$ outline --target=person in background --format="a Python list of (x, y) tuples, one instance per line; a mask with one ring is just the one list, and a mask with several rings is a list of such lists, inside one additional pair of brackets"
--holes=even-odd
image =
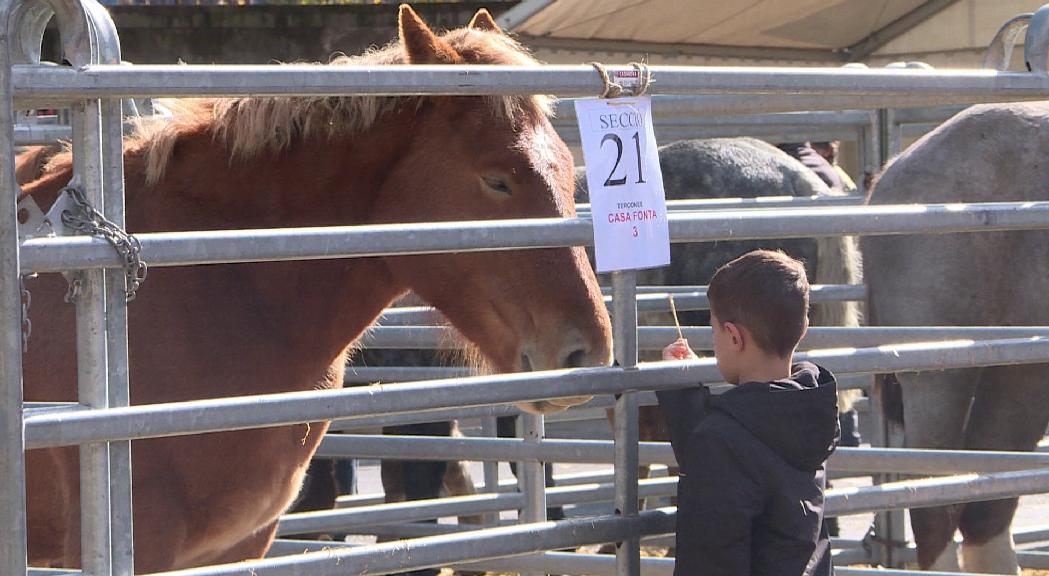
[(796, 159), (811, 170), (831, 189), (832, 193), (841, 194), (846, 193), (846, 185), (833, 165), (817, 152), (809, 142), (797, 142), (793, 143), (784, 143), (777, 145), (778, 148)]
[(855, 183), (845, 170), (838, 163), (840, 143), (837, 139), (832, 141), (818, 142), (812, 142), (810, 146), (813, 150), (827, 161), (837, 173), (843, 185), (843, 191), (848, 194), (854, 194), (858, 192), (858, 188)]

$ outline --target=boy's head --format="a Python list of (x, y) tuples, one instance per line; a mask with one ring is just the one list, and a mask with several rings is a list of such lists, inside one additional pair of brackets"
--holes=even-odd
[(718, 367), (728, 382), (737, 384), (742, 370), (758, 368), (764, 363), (782, 365), (782, 360), (789, 360), (808, 327), (809, 285), (803, 264), (780, 251), (757, 250), (748, 253), (724, 265), (716, 272), (709, 285), (708, 294)]

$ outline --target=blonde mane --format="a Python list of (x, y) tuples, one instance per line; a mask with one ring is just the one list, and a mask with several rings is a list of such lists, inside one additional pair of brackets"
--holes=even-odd
[[(163, 177), (176, 143), (183, 134), (206, 131), (228, 148), (232, 160), (253, 158), (265, 153), (276, 153), (287, 149), (296, 141), (317, 138), (348, 138), (366, 131), (387, 114), (411, 107), (417, 107), (424, 101), (424, 97), (349, 96), (345, 97), (256, 97), (162, 100), (159, 104), (171, 113), (165, 119), (141, 119), (130, 144), (146, 150), (146, 182), (153, 185)], [(504, 34), (458, 28), (441, 37), (463, 55), (466, 62), (476, 64), (538, 65), (523, 46)], [(544, 96), (484, 96), (488, 109), (496, 118), (512, 120), (523, 114), (552, 115), (552, 99)], [(382, 49), (375, 49), (358, 56), (339, 55), (326, 64), (333, 66), (393, 65), (407, 63), (403, 47), (396, 41)]]

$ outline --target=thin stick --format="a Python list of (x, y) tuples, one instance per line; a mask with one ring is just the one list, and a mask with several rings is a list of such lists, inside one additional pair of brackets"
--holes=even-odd
[(674, 297), (673, 293), (668, 294), (670, 306), (674, 321), (676, 327), (679, 335), (679, 339), (684, 339), (679, 321), (675, 304)]

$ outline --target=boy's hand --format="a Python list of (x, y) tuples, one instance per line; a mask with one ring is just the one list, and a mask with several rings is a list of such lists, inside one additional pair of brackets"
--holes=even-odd
[(662, 360), (687, 360), (698, 359), (698, 357), (688, 346), (687, 340), (680, 338), (662, 350)]

